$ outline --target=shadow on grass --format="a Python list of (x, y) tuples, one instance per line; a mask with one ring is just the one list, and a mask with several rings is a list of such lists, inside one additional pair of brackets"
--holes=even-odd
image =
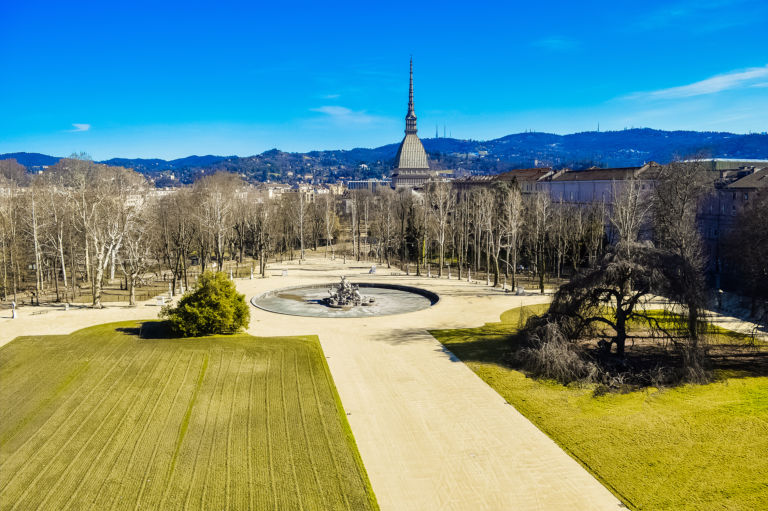
[[(527, 376), (535, 379), (539, 378), (523, 369), (514, 355), (524, 342), (517, 331), (532, 314), (541, 313), (546, 306), (534, 306), (526, 310), (512, 309), (503, 313), (499, 323), (488, 323), (482, 327), (465, 329), (433, 330), (429, 332), (444, 346), (440, 349), (454, 361), (487, 364), (523, 372)], [(768, 376), (768, 351), (764, 345), (748, 343), (749, 336), (713, 326), (709, 335), (707, 368), (714, 373), (716, 379)], [(640, 342), (636, 345), (632, 339), (627, 347), (625, 367), (638, 374), (651, 373), (661, 367), (674, 369), (682, 366), (681, 354), (669, 344), (655, 342)], [(593, 360), (600, 360), (604, 357), (597, 348), (596, 339), (581, 341), (585, 354)], [(610, 364), (611, 360), (603, 360), (602, 364)]]
[(488, 364), (493, 364), (512, 369), (517, 369), (509, 362), (511, 353), (520, 347), (520, 339), (515, 329), (508, 329), (505, 333), (500, 327), (488, 325), (484, 327), (462, 330), (434, 330), (429, 333), (443, 345), (443, 351), (447, 351), (453, 362), (476, 362)]
[(143, 339), (169, 339), (177, 337), (172, 334), (169, 321), (146, 321), (135, 327), (120, 327), (115, 330), (123, 333), (139, 337)]

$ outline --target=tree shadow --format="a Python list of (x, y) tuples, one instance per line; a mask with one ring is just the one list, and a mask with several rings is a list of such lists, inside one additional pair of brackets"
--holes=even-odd
[(115, 329), (118, 331), (129, 335), (136, 336), (142, 339), (168, 339), (176, 337), (171, 333), (170, 322), (166, 321), (146, 321), (135, 327), (122, 327)]

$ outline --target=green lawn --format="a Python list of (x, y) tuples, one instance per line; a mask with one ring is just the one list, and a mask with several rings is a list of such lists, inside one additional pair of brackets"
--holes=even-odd
[(317, 337), (259, 338), (245, 335), (184, 339), (143, 339), (136, 335), (138, 323), (128, 322), (88, 328), (67, 336), (22, 337), (0, 348), (0, 510), (133, 509), (306, 509), (378, 509)]
[[(522, 413), (588, 469), (631, 508), (647, 510), (745, 510), (768, 509), (768, 377), (727, 378), (725, 374), (716, 383), (700, 386), (689, 385), (661, 391), (650, 389), (624, 394), (610, 394), (594, 397), (591, 388), (566, 387), (555, 383), (534, 380), (497, 362), (508, 349), (509, 336), (520, 326), (520, 308), (502, 314), (502, 322), (472, 329), (432, 331), (433, 335)], [(543, 312), (547, 305), (526, 308), (526, 314)]]

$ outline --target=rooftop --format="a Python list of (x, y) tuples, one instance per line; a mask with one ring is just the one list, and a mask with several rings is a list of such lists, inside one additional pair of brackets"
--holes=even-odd
[(752, 173), (728, 185), (727, 188), (732, 189), (743, 189), (768, 188), (768, 167), (763, 167), (765, 168), (757, 169)]
[(623, 180), (633, 178), (637, 178), (652, 179), (655, 170), (660, 166), (653, 161), (640, 167), (606, 168), (592, 168), (578, 171), (568, 170), (557, 174), (552, 177), (552, 181), (602, 181)]

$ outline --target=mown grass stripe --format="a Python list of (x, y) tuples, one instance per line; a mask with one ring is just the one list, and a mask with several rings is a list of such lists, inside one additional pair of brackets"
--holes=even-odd
[(175, 404), (187, 378), (192, 361), (194, 358), (194, 354), (191, 354), (183, 376), (177, 388), (161, 426), (158, 431), (151, 456), (146, 466), (142, 479), (142, 483), (135, 501), (135, 511), (139, 508), (141, 500), (149, 478), (150, 473), (153, 467), (155, 458), (162, 439), (162, 432), (166, 429), (169, 418), (170, 418)]
[(351, 506), (348, 498), (346, 494), (345, 488), (341, 478), (341, 471), (333, 449), (332, 447), (333, 443), (330, 436), (324, 413), (322, 413), (322, 406), (314, 372), (314, 366), (311, 362), (311, 355), (308, 350), (307, 355), (310, 369), (309, 373), (313, 384), (314, 394), (317, 406), (320, 413), (320, 418), (325, 439), (325, 445), (328, 451), (328, 455), (332, 461), (334, 469), (334, 474), (338, 487), (339, 493), (342, 497), (346, 509), (351, 511)]
[[(51, 373), (44, 385), (24, 384), (29, 375), (15, 370), (9, 383), (32, 393), (10, 423), (0, 420), (0, 435), (10, 436), (13, 427), (21, 430), (0, 451), (2, 482), (13, 476), (12, 467), (23, 467), (0, 497), (10, 507), (42, 468), (44, 472), (16, 509), (90, 509), (121, 511), (128, 508), (155, 509), (207, 508), (212, 509), (371, 509), (365, 498), (367, 488), (356, 484), (355, 449), (337, 426), (342, 422), (330, 386), (316, 374), (324, 362), (318, 340), (312, 337), (258, 338), (242, 335), (187, 339), (142, 339), (123, 327), (136, 325), (135, 321), (86, 329), (73, 334), (0, 353), (0, 359), (9, 357), (7, 369), (45, 359), (37, 368)], [(87, 359), (91, 365), (53, 400), (50, 396), (67, 376)], [(18, 421), (43, 402), (47, 403), (31, 421), (19, 428)], [(0, 408), (17, 399), (0, 388)], [(63, 345), (72, 358), (64, 357)]]
[[(93, 499), (94, 503), (98, 502), (102, 492), (118, 464), (122, 459), (120, 455), (131, 440), (131, 435), (125, 434), (122, 442), (113, 455), (112, 463), (106, 472)], [(152, 393), (148, 393), (142, 400), (137, 395), (132, 394), (133, 399), (136, 406), (143, 404), (142, 408), (136, 416), (137, 421), (143, 416), (149, 408), (152, 401)], [(165, 368), (170, 361), (168, 358), (158, 357), (156, 364), (145, 381), (151, 381), (154, 373), (165, 374)], [(127, 432), (131, 429), (131, 425), (123, 423), (124, 428)], [(151, 387), (153, 391), (160, 388)]]
[(250, 374), (250, 381), (247, 398), (248, 402), (246, 428), (247, 477), (248, 485), (249, 505), (251, 510), (255, 510), (255, 498), (253, 484), (253, 461), (252, 442), (251, 438), (252, 434), (252, 421), (253, 387), (256, 371), (254, 370), (257, 362), (254, 356)]
[(326, 508), (328, 507), (325, 501), (325, 495), (323, 491), (323, 487), (319, 476), (317, 463), (312, 454), (312, 449), (309, 436), (307, 429), (307, 422), (302, 401), (299, 366), (298, 365), (298, 351), (294, 351), (294, 370), (296, 379), (297, 395), (297, 401), (301, 419), (301, 427), (306, 445), (307, 455), (317, 489), (317, 494), (321, 496)]
[[(79, 424), (74, 432), (69, 436), (65, 442), (48, 461), (37, 473), (33, 480), (25, 485), (25, 488), (21, 495), (17, 497), (11, 511), (17, 509), (28, 493), (36, 487), (36, 483), (43, 477), (51, 467), (56, 459), (57, 459), (64, 453), (71, 442), (75, 441), (78, 433), (88, 422), (93, 414), (99, 410), (101, 405), (110, 395), (111, 391), (130, 366), (131, 365), (127, 365), (119, 377), (114, 380), (103, 397), (95, 404), (85, 417)], [(127, 351), (117, 362), (121, 361), (128, 355)], [(134, 359), (138, 354), (134, 353)]]
[[(130, 473), (131, 468), (135, 462), (136, 454), (157, 410), (162, 397), (165, 393), (170, 384), (172, 376), (175, 372), (176, 368), (184, 353), (178, 353), (161, 389), (147, 419), (143, 425), (141, 431), (132, 448), (131, 453), (120, 481), (126, 482), (126, 475)], [(123, 491), (115, 493), (112, 498), (108, 509), (113, 510)]]
[[(8, 456), (8, 459), (21, 459), (24, 464), (11, 470), (14, 474), (19, 473), (25, 465), (31, 459), (31, 455), (21, 456), (19, 454), (25, 447), (37, 437), (40, 433), (66, 405), (68, 403), (75, 400), (79, 395), (80, 390), (84, 388), (87, 383), (87, 378), (81, 379), (77, 388), (71, 391), (65, 400), (53, 413), (49, 415), (48, 419), (40, 424), (36, 430), (19, 446)], [(61, 413), (60, 422), (54, 431), (59, 431), (62, 427), (87, 401), (95, 390), (109, 375), (112, 369), (117, 366), (122, 358), (115, 361), (111, 367), (93, 386), (86, 396), (78, 402), (74, 409), (66, 414)], [(105, 358), (109, 359), (124, 345), (118, 344)], [(0, 487), (0, 496), (11, 481), (9, 479), (4, 486)], [(37, 452), (41, 450), (41, 445), (45, 445), (45, 439), (42, 444), (33, 448), (33, 452)]]
[[(29, 350), (31, 362), (36, 371), (31, 372), (29, 367), (30, 363), (21, 362), (9, 371), (0, 368), (0, 402), (4, 403), (3, 410), (4, 420), (10, 423), (17, 423), (17, 417), (30, 413), (25, 409), (36, 407), (34, 400), (29, 398), (32, 396), (42, 396), (42, 401), (49, 401), (44, 390), (46, 386), (53, 384), (52, 379), (59, 373), (54, 369), (69, 367), (72, 361), (77, 359), (74, 350), (64, 350), (63, 354), (58, 350), (52, 353), (46, 353), (41, 349)], [(21, 376), (15, 377), (15, 370), (21, 371)], [(5, 442), (0, 439), (0, 448)], [(55, 414), (55, 407), (50, 411)], [(80, 364), (88, 364), (87, 360)]]
[[(44, 399), (24, 417), (20, 420), (14, 421), (14, 426), (10, 430), (5, 432), (0, 438), (0, 449), (23, 429), (38, 414), (44, 410), (60, 395), (67, 390), (71, 383), (81, 375), (89, 367), (89, 361), (84, 361), (67, 374), (63, 380), (56, 386), (52, 394)], [(10, 418), (5, 420), (12, 420)]]
[[(120, 397), (107, 412), (88, 438), (83, 444), (74, 457), (70, 459), (68, 464), (61, 472), (57, 480), (48, 490), (43, 500), (39, 505), (40, 508), (44, 508), (49, 498), (56, 494), (56, 490), (61, 483), (73, 468), (83, 453), (93, 440), (100, 432), (112, 414), (118, 407), (122, 403), (131, 395), (127, 393), (122, 393)], [(79, 482), (75, 489), (70, 493), (68, 501), (62, 506), (56, 506), (57, 509), (62, 509), (75, 495), (86, 479), (88, 474), (93, 469), (118, 429), (116, 426), (111, 432), (99, 451), (95, 459), (90, 459), (87, 472), (79, 478)], [(144, 357), (139, 368), (128, 385), (129, 387), (137, 380), (150, 358)], [(121, 417), (125, 417), (130, 409), (130, 407), (125, 410)], [(130, 368), (130, 364), (126, 369)]]
[(230, 401), (230, 407), (229, 418), (227, 426), (226, 451), (225, 461), (226, 471), (225, 500), (225, 509), (230, 509), (230, 466), (231, 452), (230, 447), (232, 435), (232, 427), (236, 396), (237, 387), (243, 362), (246, 356), (244, 351), (239, 362), (232, 394)]
[(278, 509), (278, 493), (276, 489), (276, 480), (274, 472), (274, 462), (272, 450), (272, 439), (269, 394), (269, 384), (271, 380), (269, 376), (271, 369), (272, 353), (270, 353), (267, 362), (267, 367), (265, 373), (265, 395), (264, 393), (265, 426), (267, 441), (267, 447), (269, 474), (269, 480), (273, 502), (273, 509)]
[[(214, 416), (213, 427), (207, 459), (206, 463), (199, 509), (207, 508), (205, 500), (207, 495), (209, 478), (211, 470), (212, 460), (214, 455), (215, 449), (214, 449), (219, 431), (218, 424), (221, 415), (220, 413), (224, 392), (224, 383), (219, 388), (218, 384), (215, 390), (219, 390), (219, 399), (216, 400), (216, 411)], [(224, 374), (229, 374), (229, 368), (232, 362), (232, 358), (230, 355), (227, 359), (227, 369)]]
[(203, 354), (203, 360), (192, 396), (189, 402), (181, 423), (177, 439), (169, 468), (165, 480), (165, 490), (162, 497), (160, 507), (162, 508), (164, 504), (168, 489), (170, 488), (180, 449), (181, 449), (189, 424), (190, 418), (207, 370), (209, 358), (209, 353)]
[[(126, 392), (123, 398), (130, 399), (131, 403), (117, 422), (117, 426), (113, 429), (107, 440), (103, 445), (95, 459), (88, 460), (89, 465), (86, 472), (80, 479), (75, 489), (71, 492), (67, 501), (59, 509), (65, 510), (69, 508), (72, 503), (75, 502), (75, 498), (85, 483), (92, 485), (95, 483), (90, 476), (91, 471), (95, 468), (102, 468), (99, 461), (109, 447), (111, 447), (119, 432), (127, 438), (125, 434), (125, 421), (138, 406), (141, 401), (136, 399), (134, 394)], [(155, 365), (151, 368), (150, 373), (155, 372), (160, 365), (161, 359), (153, 357), (149, 358), (145, 358), (145, 363), (155, 359)], [(143, 371), (143, 365), (135, 377), (133, 384)], [(103, 481), (111, 471), (112, 464)], [(113, 458), (116, 460), (117, 456), (113, 454)]]
[(285, 380), (286, 367), (285, 358), (285, 350), (281, 350), (280, 372), (281, 380), (281, 394), (284, 431), (286, 439), (286, 443), (289, 448), (286, 454), (290, 462), (291, 470), (293, 477), (294, 486), (296, 491), (296, 496), (300, 510), (305, 509), (302, 503), (301, 492), (299, 485), (294, 457), (295, 450), (291, 447), (291, 439), (287, 403), (285, 392), (286, 387)]
[(203, 447), (205, 435), (207, 431), (210, 414), (210, 409), (214, 399), (216, 387), (217, 388), (222, 365), (223, 352), (220, 352), (219, 361), (217, 365), (217, 373), (211, 389), (210, 397), (207, 404), (203, 428), (201, 432), (201, 438), (197, 446), (195, 457), (192, 467), (192, 472), (184, 504), (184, 510), (188, 509), (192, 492), (195, 486), (195, 481), (199, 463), (199, 459), (200, 453)]

